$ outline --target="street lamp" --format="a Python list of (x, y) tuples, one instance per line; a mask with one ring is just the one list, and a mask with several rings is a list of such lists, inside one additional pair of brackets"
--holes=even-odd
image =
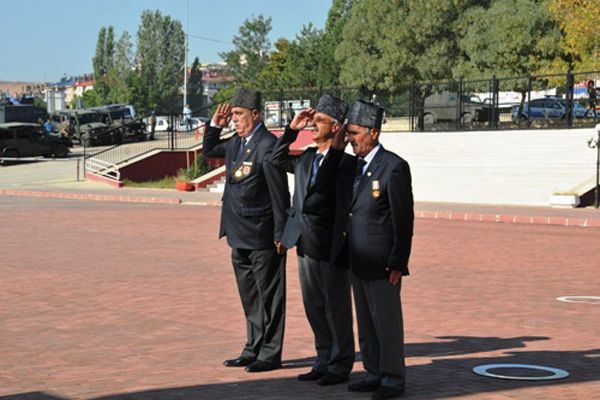
[(599, 209), (600, 199), (600, 124), (597, 124), (595, 127), (597, 134), (597, 138), (590, 137), (587, 142), (589, 148), (596, 148), (597, 152), (596, 167), (596, 177), (595, 194), (594, 207)]

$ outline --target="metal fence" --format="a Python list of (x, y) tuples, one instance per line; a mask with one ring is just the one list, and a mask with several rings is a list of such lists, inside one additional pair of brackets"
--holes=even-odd
[(123, 143), (101, 146), (87, 147), (83, 147), (82, 151), (85, 159), (92, 157), (107, 163), (116, 164), (124, 163), (136, 158), (157, 150), (188, 150), (193, 148), (201, 143), (204, 129), (203, 120), (194, 120), (188, 123), (182, 114), (171, 113), (166, 115), (156, 115), (156, 124), (152, 133), (150, 116), (145, 116), (141, 118), (146, 122), (146, 135), (143, 137), (137, 137), (125, 138)]
[(502, 78), (493, 77), (489, 79), (408, 83), (399, 85), (392, 91), (375, 91), (364, 88), (312, 88), (263, 92), (265, 122), (272, 127), (282, 127), (287, 123), (285, 110), (291, 106), (296, 112), (300, 109), (316, 105), (319, 98), (323, 93), (329, 93), (350, 103), (358, 99), (374, 101), (386, 109), (384, 131), (452, 131), (475, 130), (564, 128), (593, 127), (600, 116), (600, 105), (588, 89), (588, 82), (600, 83), (600, 71), (578, 72), (569, 71), (560, 74), (536, 75)]

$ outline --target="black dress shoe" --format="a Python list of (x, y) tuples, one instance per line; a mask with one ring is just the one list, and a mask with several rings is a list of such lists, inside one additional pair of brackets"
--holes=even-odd
[(379, 389), (380, 385), (380, 381), (379, 380), (373, 381), (363, 381), (365, 380), (357, 382), (348, 385), (347, 389), (348, 391), (359, 392), (373, 392)]
[(238, 357), (240, 358), (226, 360), (222, 363), (227, 367), (242, 367), (247, 366), (251, 364), (255, 361), (255, 358), (250, 358)]
[(310, 372), (303, 374), (298, 375), (297, 378), (300, 381), (316, 381), (318, 380), (326, 374), (325, 372), (320, 372), (316, 370), (312, 369)]
[(345, 376), (338, 375), (330, 372), (327, 372), (326, 374), (319, 379), (317, 383), (322, 386), (327, 386), (334, 385), (346, 382), (349, 379)]
[(402, 397), (404, 393), (404, 388), (395, 388), (387, 386), (382, 386), (378, 389), (372, 395), (372, 400), (380, 400), (391, 399), (395, 398)]
[(281, 363), (271, 363), (259, 360), (255, 360), (252, 364), (249, 365), (244, 369), (248, 372), (254, 373), (255, 372), (263, 372), (272, 370), (277, 369), (281, 367)]

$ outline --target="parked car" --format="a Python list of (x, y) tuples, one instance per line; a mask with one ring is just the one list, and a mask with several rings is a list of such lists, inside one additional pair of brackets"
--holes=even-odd
[(40, 156), (66, 157), (69, 153), (69, 149), (73, 144), (69, 138), (63, 136), (48, 134), (45, 128), (39, 124), (15, 122), (0, 124), (0, 156), (10, 158)]
[[(566, 100), (558, 97), (546, 97), (544, 98), (536, 99), (529, 102), (525, 102), (521, 114), (521, 119), (525, 120), (529, 119), (533, 120), (538, 119), (564, 119), (566, 116), (567, 105)], [(577, 101), (573, 101), (572, 117), (577, 118), (583, 118), (587, 109)], [(519, 120), (518, 116), (519, 112), (519, 106), (514, 106), (511, 114), (513, 123)]]
[[(155, 132), (163, 132), (168, 131), (170, 130), (169, 123), (169, 117), (167, 116), (156, 116), (156, 121)], [(150, 117), (149, 117), (144, 118), (146, 132), (151, 132), (151, 126)]]
[[(190, 130), (194, 130), (199, 127), (203, 125), (209, 119), (205, 117), (195, 117), (191, 118), (191, 123), (192, 129)], [(176, 126), (178, 131), (189, 131), (188, 126), (184, 120), (180, 120)]]
[(454, 121), (458, 120), (459, 100), (460, 99), (462, 110), (460, 117), (461, 122), (465, 124), (469, 124), (473, 122), (479, 121), (483, 109), (488, 107), (482, 103), (477, 95), (464, 93), (460, 98), (457, 93), (444, 91), (440, 93), (433, 93), (426, 98), (424, 104), (424, 116), (426, 124), (432, 124), (438, 121)]

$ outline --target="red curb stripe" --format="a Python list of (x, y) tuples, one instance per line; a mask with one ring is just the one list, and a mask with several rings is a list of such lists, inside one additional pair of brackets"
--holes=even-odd
[(415, 213), (415, 218), (430, 219), (438, 219), (462, 221), (507, 223), (535, 225), (575, 226), (578, 227), (600, 227), (600, 219), (586, 219), (576, 218), (554, 217), (527, 216), (523, 215), (493, 214), (458, 213), (426, 211), (417, 211)]
[(140, 197), (125, 196), (105, 195), (84, 194), (78, 193), (50, 192), (4, 189), (0, 189), (0, 195), (26, 197), (56, 198), (61, 199), (79, 200), (102, 201), (138, 203), (163, 204), (181, 204), (183, 200), (172, 198)]

